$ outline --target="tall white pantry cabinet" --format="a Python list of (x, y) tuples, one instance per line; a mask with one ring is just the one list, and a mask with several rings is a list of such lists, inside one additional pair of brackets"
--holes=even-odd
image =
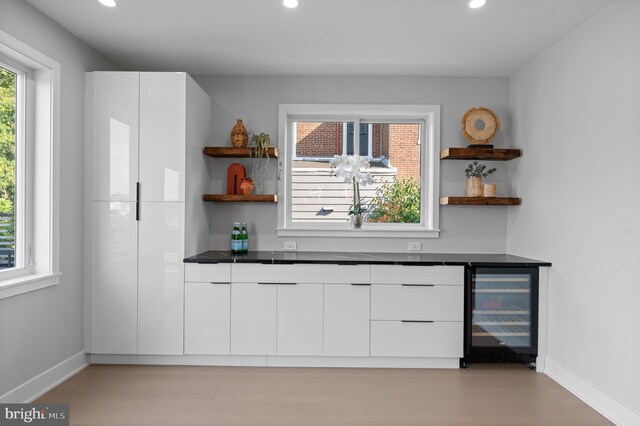
[(96, 354), (150, 354), (175, 355), (183, 353), (184, 254), (205, 251), (208, 245), (208, 226), (201, 194), (207, 192), (208, 176), (202, 149), (210, 139), (211, 99), (186, 73), (158, 72), (93, 72), (86, 75), (85, 227), (86, 231), (85, 250), (87, 270), (85, 274), (87, 311), (85, 315), (86, 352)]

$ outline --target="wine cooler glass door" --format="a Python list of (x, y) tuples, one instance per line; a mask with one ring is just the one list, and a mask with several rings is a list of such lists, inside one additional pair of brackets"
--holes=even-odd
[(536, 314), (537, 306), (533, 306), (536, 299), (533, 294), (536, 288), (532, 285), (535, 278), (534, 274), (526, 269), (520, 272), (512, 272), (487, 268), (477, 268), (472, 280), (472, 303), (471, 346), (477, 348), (502, 348), (509, 349), (515, 352), (530, 352), (536, 345)]

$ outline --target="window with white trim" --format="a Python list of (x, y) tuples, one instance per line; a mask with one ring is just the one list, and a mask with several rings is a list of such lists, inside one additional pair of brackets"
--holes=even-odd
[(0, 271), (24, 268), (25, 247), (24, 218), (24, 164), (25, 108), (25, 72), (0, 60)]
[[(440, 105), (346, 105), (280, 104), (279, 109), (279, 150), (281, 154), (281, 166), (279, 176), (278, 235), (285, 236), (323, 235), (392, 236), (438, 237), (438, 166)], [(334, 175), (329, 161), (337, 155), (359, 155), (367, 158), (374, 184), (360, 187), (361, 204), (367, 219), (363, 229), (351, 231), (348, 220), (353, 200), (353, 185)]]
[(58, 236), (58, 191), (59, 183), (57, 172), (59, 157), (58, 151), (59, 93), (59, 64), (0, 30), (0, 299), (59, 283)]

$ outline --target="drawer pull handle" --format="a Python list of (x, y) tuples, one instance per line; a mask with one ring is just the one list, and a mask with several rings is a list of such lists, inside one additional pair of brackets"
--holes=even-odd
[(297, 283), (291, 283), (273, 282), (258, 282), (259, 285), (297, 285)]
[(231, 283), (229, 282), (223, 282), (211, 281), (213, 282), (209, 282), (213, 285), (228, 285)]
[(402, 323), (434, 323), (434, 321), (415, 320), (414, 320), (401, 320)]
[(352, 283), (349, 285), (356, 286), (369, 286), (372, 284), (368, 283)]
[(401, 284), (401, 286), (414, 287), (433, 287), (436, 285), (432, 284)]

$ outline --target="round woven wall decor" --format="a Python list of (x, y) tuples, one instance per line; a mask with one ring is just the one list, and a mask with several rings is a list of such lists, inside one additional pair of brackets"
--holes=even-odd
[(472, 144), (486, 144), (494, 138), (500, 128), (500, 121), (498, 117), (491, 109), (482, 106), (473, 108), (472, 108), (465, 113), (461, 122), (462, 126), (463, 136)]

